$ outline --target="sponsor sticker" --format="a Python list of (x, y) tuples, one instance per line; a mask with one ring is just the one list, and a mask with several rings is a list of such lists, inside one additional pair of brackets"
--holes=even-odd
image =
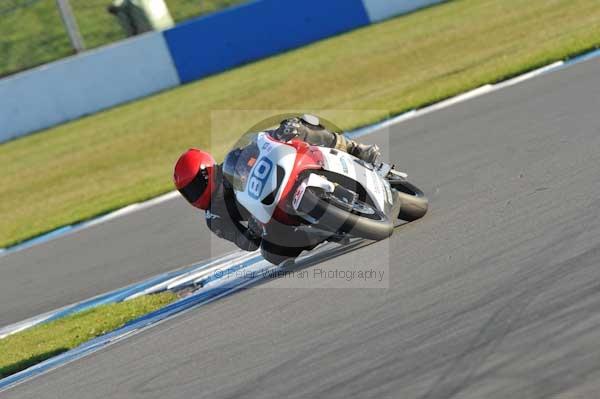
[(272, 150), (272, 146), (271, 143), (267, 142), (265, 142), (262, 147), (262, 149), (263, 151), (268, 153), (269, 152)]
[(343, 172), (346, 174), (348, 174), (349, 171), (347, 162), (346, 161), (345, 157), (341, 156), (339, 158), (342, 168)]
[(297, 210), (302, 199), (307, 186), (306, 187), (306, 183), (302, 183), (298, 188), (295, 193), (293, 198), (292, 205), (295, 210)]
[(205, 218), (209, 220), (220, 219), (220, 216), (212, 213), (211, 214), (210, 210), (206, 210), (205, 213)]
[(387, 180), (383, 180), (383, 182), (385, 189), (386, 196), (388, 203), (393, 204), (393, 199), (391, 189), (391, 187), (388, 181)]

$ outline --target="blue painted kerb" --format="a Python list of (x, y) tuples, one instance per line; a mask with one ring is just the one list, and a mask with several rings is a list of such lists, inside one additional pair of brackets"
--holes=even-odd
[(366, 25), (370, 22), (362, 0), (301, 0), (259, 0), (181, 24), (163, 33), (182, 84), (250, 62), (295, 48)]

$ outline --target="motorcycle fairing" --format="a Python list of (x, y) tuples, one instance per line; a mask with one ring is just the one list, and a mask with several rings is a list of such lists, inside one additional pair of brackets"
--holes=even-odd
[(342, 175), (346, 176), (355, 181), (363, 187), (369, 196), (372, 202), (381, 210), (387, 211), (388, 207), (393, 206), (393, 199), (389, 182), (379, 176), (372, 165), (361, 160), (349, 154), (333, 149), (317, 147), (322, 153), (324, 162), (323, 169)]
[(265, 224), (270, 221), (283, 193), (283, 188), (287, 185), (294, 167), (296, 155), (295, 148), (270, 138), (267, 133), (258, 133), (256, 144), (261, 152), (250, 169), (243, 190), (235, 190), (237, 200), (260, 222)]

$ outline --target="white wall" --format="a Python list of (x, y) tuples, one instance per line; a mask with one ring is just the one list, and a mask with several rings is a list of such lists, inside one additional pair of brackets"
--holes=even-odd
[[(0, 79), (0, 143), (21, 136), (90, 114), (179, 85), (182, 71), (177, 71), (171, 52), (183, 51), (176, 46), (170, 50), (163, 32), (152, 32), (108, 46)], [(440, 0), (362, 0), (370, 21), (376, 22), (444, 1)], [(185, 57), (194, 56), (196, 49), (192, 44)], [(165, 32), (178, 32), (178, 27)], [(211, 22), (213, 18), (196, 21)], [(205, 62), (205, 58), (200, 58), (196, 63)], [(183, 30), (188, 24), (179, 25)]]
[(413, 11), (423, 7), (439, 3), (446, 0), (363, 0), (363, 2), (370, 20), (373, 23), (399, 15)]
[(0, 80), (0, 142), (42, 129), (169, 88), (179, 85), (179, 78), (163, 36), (160, 32), (153, 32), (113, 45), (94, 50), (5, 78)]

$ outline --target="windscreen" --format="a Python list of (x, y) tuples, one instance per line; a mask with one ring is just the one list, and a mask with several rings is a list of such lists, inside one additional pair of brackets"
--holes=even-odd
[[(257, 123), (238, 139), (226, 157), (223, 163), (223, 173), (225, 178), (233, 187), (237, 191), (244, 191), (250, 172), (258, 157), (260, 152), (256, 143), (258, 132), (267, 132), (278, 127), (283, 120), (294, 117), (302, 117), (301, 113), (290, 113), (288, 114), (281, 114), (272, 116)], [(329, 121), (319, 117), (320, 124), (332, 132), (342, 132), (339, 128)]]
[(243, 136), (236, 145), (237, 147), (230, 151), (223, 163), (223, 175), (236, 191), (244, 191), (250, 172), (255, 164), (260, 152), (256, 142), (257, 133), (251, 133)]

